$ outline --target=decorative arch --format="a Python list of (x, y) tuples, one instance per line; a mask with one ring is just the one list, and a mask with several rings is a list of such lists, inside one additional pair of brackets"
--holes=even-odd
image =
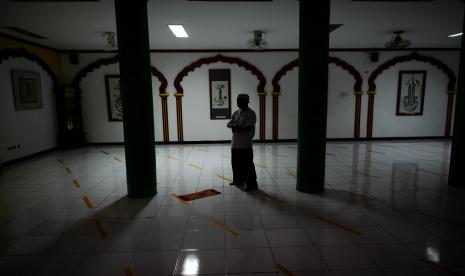
[(266, 80), (262, 72), (258, 68), (244, 60), (238, 58), (219, 55), (210, 57), (202, 58), (184, 67), (177, 75), (174, 81), (174, 86), (176, 90), (175, 98), (176, 96), (177, 119), (178, 137), (178, 141), (183, 141), (183, 131), (182, 108), (182, 97), (184, 93), (183, 87), (181, 85), (182, 80), (191, 72), (204, 65), (220, 62), (237, 65), (244, 68), (246, 71), (250, 71), (252, 75), (256, 76), (259, 82), (257, 88), (257, 93), (260, 99), (259, 111), (260, 115), (259, 117), (260, 129), (260, 140), (265, 140), (265, 99), (266, 95), (265, 88)]
[[(352, 75), (355, 81), (354, 88), (354, 94), (356, 97), (355, 115), (354, 130), (354, 138), (359, 140), (360, 136), (360, 128), (361, 106), (362, 87), (363, 79), (359, 71), (355, 69), (352, 65), (341, 59), (336, 57), (329, 57), (328, 63), (332, 63), (346, 71), (351, 75)], [(272, 80), (273, 90), (272, 94), (273, 98), (273, 139), (276, 140), (278, 139), (278, 118), (279, 97), (281, 93), (281, 88), (279, 83), (283, 76), (285, 75), (294, 68), (299, 66), (299, 59), (296, 59), (283, 66), (275, 75)]]
[(24, 58), (36, 63), (50, 76), (55, 88), (58, 84), (58, 79), (55, 73), (47, 63), (38, 56), (25, 50), (26, 49), (13, 49), (7, 48), (9, 49), (0, 50), (0, 64), (9, 58)]
[[(167, 101), (168, 94), (166, 90), (168, 82), (164, 75), (156, 68), (153, 66), (151, 66), (151, 74), (156, 77), (160, 81), (159, 94), (161, 98), (162, 102), (162, 110), (163, 132), (163, 137), (165, 143), (169, 141), (168, 116), (168, 112)], [(112, 57), (100, 59), (93, 62), (89, 64), (83, 68), (77, 73), (73, 79), (72, 84), (80, 95), (81, 92), (79, 84), (85, 76), (102, 66), (118, 63), (120, 58), (118, 55)]]
[(421, 55), (413, 51), (411, 54), (395, 57), (382, 64), (376, 69), (373, 71), (368, 80), (369, 90), (367, 93), (369, 96), (367, 122), (367, 138), (372, 138), (373, 126), (373, 119), (374, 99), (376, 92), (376, 80), (378, 76), (391, 67), (399, 63), (414, 61), (429, 63), (436, 67), (445, 73), (449, 80), (447, 85), (448, 101), (446, 121), (445, 134), (446, 137), (450, 137), (454, 97), (457, 78), (453, 70), (443, 62), (433, 57)]

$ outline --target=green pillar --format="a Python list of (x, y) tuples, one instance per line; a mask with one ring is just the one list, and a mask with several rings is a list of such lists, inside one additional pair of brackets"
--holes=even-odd
[[(462, 36), (460, 56), (460, 60), (457, 89), (453, 131), (450, 166), (449, 169), (449, 185), (457, 187), (465, 188), (465, 117), (465, 111), (464, 113), (465, 106), (465, 37)], [(463, 25), (463, 29), (465, 32), (465, 16), (464, 14)]]
[(319, 193), (324, 191), (325, 175), (326, 130), (327, 112), (328, 76), (330, 1), (326, 0), (300, 0), (299, 38), (300, 36), (299, 50), (298, 111), (298, 149), (297, 172), (297, 190), (306, 193)]
[(120, 83), (123, 107), (124, 121), (123, 119), (125, 147), (128, 196), (133, 197), (144, 197), (156, 195), (156, 170), (154, 136), (153, 101), (152, 96), (150, 54), (147, 13), (147, 0), (115, 0), (117, 35), (120, 59), (119, 63), (121, 79)]

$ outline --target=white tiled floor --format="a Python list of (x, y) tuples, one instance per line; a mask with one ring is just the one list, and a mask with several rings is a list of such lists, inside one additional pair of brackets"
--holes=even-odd
[[(53, 153), (4, 168), (0, 172), (0, 275), (197, 275), (357, 275), (465, 275), (465, 190), (447, 186), (448, 161), (451, 143), (445, 141), (411, 141), (381, 142), (335, 142), (327, 144), (326, 190), (323, 194), (313, 195), (297, 192), (295, 188), (296, 144), (258, 144), (254, 146), (260, 192), (245, 193), (218, 176), (231, 179), (230, 150), (228, 144), (156, 146), (158, 193), (154, 198), (134, 199), (126, 197), (124, 150), (121, 146), (92, 147)], [(183, 204), (171, 195), (190, 193), (210, 188), (218, 190), (221, 194)], [(227, 231), (212, 220), (212, 216), (225, 225)], [(91, 205), (86, 204), (84, 196)]]

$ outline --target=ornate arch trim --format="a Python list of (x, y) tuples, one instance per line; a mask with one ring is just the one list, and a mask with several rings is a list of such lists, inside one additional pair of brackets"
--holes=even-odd
[[(361, 105), (361, 103), (363, 78), (362, 77), (358, 70), (355, 69), (352, 65), (341, 59), (336, 57), (329, 57), (328, 63), (333, 63), (337, 66), (348, 72), (355, 79), (354, 90), (354, 94), (356, 97), (355, 113), (354, 128), (354, 138), (359, 140), (360, 136)], [(283, 66), (275, 75), (272, 80), (273, 90), (272, 97), (273, 95), (273, 121), (272, 125), (273, 127), (272, 131), (273, 139), (276, 140), (278, 139), (278, 121), (279, 117), (278, 113), (279, 107), (279, 97), (281, 93), (281, 88), (279, 83), (283, 76), (284, 76), (290, 71), (294, 68), (299, 66), (299, 59), (296, 59)]]
[(457, 79), (453, 70), (443, 62), (433, 57), (421, 55), (413, 51), (411, 54), (395, 57), (385, 62), (372, 72), (368, 80), (369, 92), (368, 90), (369, 99), (368, 103), (367, 126), (367, 138), (372, 138), (373, 131), (374, 99), (376, 92), (376, 78), (386, 70), (398, 63), (413, 61), (417, 61), (429, 63), (438, 68), (446, 74), (449, 79), (447, 86), (448, 100), (447, 112), (446, 117), (445, 136), (450, 137), (452, 121), (452, 113), (454, 101), (454, 96)]
[[(166, 90), (168, 82), (164, 75), (156, 68), (153, 66), (151, 66), (151, 74), (156, 77), (160, 81), (159, 94), (160, 98), (161, 96), (162, 114), (163, 138), (164, 142), (169, 142), (169, 133), (168, 114), (167, 95)], [(79, 84), (85, 76), (102, 66), (118, 63), (119, 61), (119, 54), (113, 57), (100, 59), (89, 64), (80, 70), (73, 79), (72, 84), (79, 93), (81, 93), (80, 89)]]
[[(355, 69), (352, 65), (341, 59), (336, 57), (329, 57), (328, 63), (333, 63), (337, 66), (345, 70), (354, 77), (355, 81), (354, 88), (354, 92), (359, 92), (362, 88), (363, 79), (359, 71)], [(299, 66), (299, 59), (295, 59), (281, 68), (274, 76), (272, 82), (273, 88), (273, 92), (281, 92), (281, 88), (279, 83), (282, 77), (287, 74), (287, 72), (292, 70), (294, 68)]]
[[(72, 84), (77, 88), (79, 88), (79, 84), (84, 77), (95, 70), (103, 66), (114, 64), (119, 62), (119, 55), (108, 58), (100, 59), (89, 64), (83, 68), (77, 73), (73, 79)], [(166, 93), (167, 84), (168, 84), (167, 80), (163, 74), (159, 70), (153, 66), (151, 66), (151, 71), (152, 75), (157, 77), (161, 84), (159, 88), (159, 93), (162, 94)]]
[(398, 63), (406, 62), (411, 61), (418, 61), (432, 64), (444, 72), (448, 76), (449, 80), (447, 89), (450, 91), (455, 91), (456, 79), (455, 74), (451, 68), (439, 60), (433, 57), (421, 55), (415, 52), (411, 52), (413, 53), (403, 56), (399, 56), (387, 61), (374, 70), (368, 79), (369, 91), (376, 91), (376, 84), (375, 82), (378, 76), (384, 72), (384, 71)]
[(182, 69), (177, 75), (174, 81), (174, 85), (177, 94), (183, 94), (183, 88), (181, 85), (183, 78), (189, 74), (189, 72), (193, 71), (198, 68), (205, 64), (209, 64), (213, 63), (222, 62), (232, 64), (236, 64), (240, 67), (242, 67), (246, 70), (251, 72), (255, 76), (256, 76), (259, 82), (257, 89), (257, 92), (264, 92), (266, 80), (262, 72), (257, 68), (253, 65), (239, 58), (231, 57), (220, 55), (215, 55), (217, 56), (202, 58), (190, 64)]
[(54, 86), (58, 85), (58, 81), (57, 77), (55, 73), (47, 63), (38, 56), (25, 50), (26, 49), (14, 49), (6, 48), (8, 49), (0, 50), (0, 64), (10, 58), (24, 58), (30, 61), (37, 63), (51, 78), (54, 85)]
[(265, 98), (266, 94), (264, 90), (265, 88), (266, 80), (262, 72), (258, 68), (244, 60), (234, 57), (224, 56), (219, 54), (211, 57), (202, 58), (184, 67), (177, 75), (174, 81), (174, 86), (176, 90), (175, 97), (176, 97), (177, 119), (177, 123), (178, 141), (183, 141), (183, 129), (182, 106), (182, 97), (184, 93), (183, 87), (181, 85), (183, 78), (189, 74), (189, 72), (193, 71), (205, 64), (210, 64), (220, 62), (231, 64), (235, 64), (243, 68), (248, 71), (258, 79), (259, 83), (257, 87), (257, 92), (259, 96), (260, 106), (259, 116), (260, 124), (260, 140), (265, 140)]

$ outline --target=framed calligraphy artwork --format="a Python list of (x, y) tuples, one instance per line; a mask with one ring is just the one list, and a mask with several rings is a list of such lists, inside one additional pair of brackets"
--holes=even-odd
[(12, 80), (13, 84), (14, 102), (16, 110), (37, 109), (41, 109), (43, 106), (41, 86), (41, 79), (40, 74), (35, 72), (21, 71), (11, 71)]
[(109, 121), (123, 121), (123, 115), (122, 102), (120, 88), (120, 75), (105, 75), (105, 83), (106, 87), (107, 101), (108, 115)]
[(398, 87), (396, 111), (396, 116), (419, 116), (423, 115), (424, 99), (425, 95), (426, 75), (426, 71), (399, 71)]
[(221, 119), (231, 119), (231, 89), (230, 76), (231, 74), (229, 69), (209, 69), (209, 81), (210, 103), (210, 120)]

